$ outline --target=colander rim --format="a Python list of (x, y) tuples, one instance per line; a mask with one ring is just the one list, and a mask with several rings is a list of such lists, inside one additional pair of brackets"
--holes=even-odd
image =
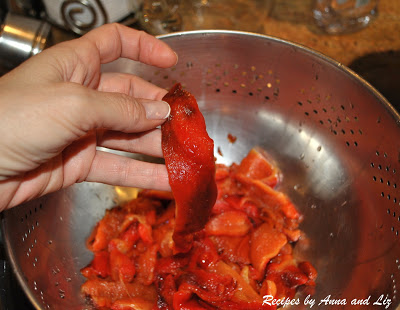
[(327, 55), (314, 49), (302, 44), (275, 36), (251, 32), (236, 30), (212, 29), (208, 29), (204, 30), (193, 30), (181, 31), (158, 35), (156, 37), (162, 40), (177, 37), (181, 37), (193, 35), (222, 35), (226, 34), (233, 35), (243, 35), (263, 39), (267, 39), (276, 43), (288, 45), (295, 49), (298, 49), (304, 52), (320, 59), (335, 67), (337, 69), (349, 75), (354, 80), (360, 83), (378, 99), (394, 118), (397, 124), (400, 125), (400, 114), (388, 100), (371, 84), (360, 75), (342, 63)]
[[(288, 45), (293, 48), (324, 61), (339, 70), (346, 74), (351, 78), (359, 83), (374, 96), (378, 99), (378, 100), (394, 118), (397, 124), (400, 125), (400, 114), (383, 95), (361, 76), (345, 65), (334, 59), (316, 50), (301, 44), (274, 36), (250, 32), (233, 30), (222, 30), (215, 29), (211, 30), (196, 30), (175, 32), (156, 36), (158, 38), (162, 40), (178, 37), (183, 37), (196, 35), (200, 35), (204, 36), (209, 35), (236, 35), (254, 37), (252, 38), (266, 39), (273, 42), (281, 44)], [(10, 229), (6, 229), (5, 216), (4, 211), (0, 216), (0, 227), (3, 237), (7, 256), (14, 273), (19, 283), (29, 300), (35, 308), (39, 309), (41, 308), (39, 299), (31, 291), (25, 280), (21, 269), (16, 262), (15, 256), (9, 240)]]

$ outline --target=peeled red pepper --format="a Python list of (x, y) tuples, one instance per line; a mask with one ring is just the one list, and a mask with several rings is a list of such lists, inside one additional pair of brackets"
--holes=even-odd
[(208, 220), (217, 196), (217, 189), (215, 177), (214, 142), (208, 135), (204, 118), (199, 109), (196, 100), (193, 95), (183, 89), (178, 82), (162, 99), (170, 104), (171, 110), (170, 116), (162, 126), (162, 147), (169, 178), (169, 182), (174, 196), (176, 205), (175, 212), (175, 226), (173, 236), (175, 253), (186, 252), (191, 249), (194, 233), (203, 229)]

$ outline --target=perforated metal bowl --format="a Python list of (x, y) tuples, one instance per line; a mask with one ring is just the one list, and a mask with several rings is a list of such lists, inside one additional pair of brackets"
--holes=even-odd
[[(228, 164), (240, 160), (253, 146), (260, 146), (268, 151), (279, 164), (284, 176), (282, 188), (303, 213), (305, 219), (301, 226), (306, 235), (295, 247), (298, 257), (309, 259), (316, 267), (319, 273), (314, 309), (385, 309), (372, 304), (382, 296), (391, 300), (390, 309), (395, 309), (399, 306), (400, 270), (400, 143), (399, 116), (383, 97), (351, 71), (336, 62), (306, 48), (277, 39), (253, 34), (223, 31), (207, 31), (174, 34), (161, 37), (179, 53), (179, 63), (173, 69), (161, 70), (126, 60), (122, 60), (104, 67), (104, 71), (117, 71), (135, 73), (152, 82), (166, 88), (179, 81), (196, 96), (207, 123), (209, 133), (215, 141), (217, 161)], [(104, 215), (104, 210), (129, 198), (130, 190), (99, 184), (82, 183), (3, 213), (2, 224), (8, 253), (20, 282), (33, 304), (39, 309), (90, 309), (80, 293), (80, 286), (84, 280), (79, 271), (93, 258), (85, 247), (85, 241), (95, 224)], [(329, 295), (336, 299), (347, 299), (347, 306), (318, 306), (319, 301)], [(370, 297), (368, 306), (351, 306), (352, 299), (365, 299)], [(228, 133), (237, 136), (237, 141), (232, 144), (227, 137)], [(309, 306), (300, 305), (295, 309), (309, 309)]]

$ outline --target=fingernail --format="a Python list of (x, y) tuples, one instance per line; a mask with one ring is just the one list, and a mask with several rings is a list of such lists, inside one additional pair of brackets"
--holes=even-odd
[(179, 60), (178, 55), (174, 50), (174, 52), (176, 56), (176, 60), (175, 64), (176, 66)]
[(150, 120), (160, 120), (168, 118), (168, 117), (170, 113), (170, 107), (168, 103), (164, 101), (141, 101), (141, 103), (145, 109), (146, 114), (146, 118)]

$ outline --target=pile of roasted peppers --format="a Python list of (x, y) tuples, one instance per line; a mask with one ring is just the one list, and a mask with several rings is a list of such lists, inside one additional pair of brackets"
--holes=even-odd
[(98, 224), (88, 242), (88, 248), (94, 252), (94, 258), (90, 265), (81, 271), (87, 279), (81, 290), (99, 308), (110, 308), (116, 310), (131, 309), (275, 309), (264, 302), (263, 296), (271, 295), (275, 298), (293, 298), (299, 288), (312, 294), (317, 273), (309, 262), (298, 262), (292, 255), (293, 244), (300, 238), (299, 224), (301, 216), (286, 196), (274, 188), (279, 178), (277, 169), (269, 163), (259, 151), (253, 149), (239, 165), (227, 167), (218, 164), (216, 174), (218, 190), (217, 200), (211, 211), (211, 216), (204, 229), (194, 233), (192, 246), (189, 252), (174, 254), (175, 202), (170, 192), (142, 191), (136, 199), (125, 205), (110, 209)]
[[(298, 262), (292, 253), (293, 247), (300, 237), (301, 232), (298, 227), (302, 217), (286, 195), (276, 189), (280, 179), (279, 171), (262, 150), (252, 149), (240, 164), (228, 166), (214, 164), (213, 143), (206, 133), (204, 120), (193, 97), (178, 86), (174, 87), (166, 97), (171, 106), (171, 116), (163, 128), (163, 148), (173, 193), (148, 190), (141, 191), (136, 199), (107, 211), (103, 219), (98, 223), (86, 244), (94, 254), (94, 260), (80, 272), (88, 279), (80, 289), (97, 308), (118, 310), (133, 309), (142, 310), (165, 309), (230, 309), (276, 309), (275, 305), (265, 304), (265, 296), (272, 296), (276, 299), (293, 298), (297, 291), (301, 290), (307, 294), (313, 294), (317, 272), (309, 262)], [(196, 139), (189, 139), (198, 128)], [(196, 127), (185, 128), (190, 124)]]

